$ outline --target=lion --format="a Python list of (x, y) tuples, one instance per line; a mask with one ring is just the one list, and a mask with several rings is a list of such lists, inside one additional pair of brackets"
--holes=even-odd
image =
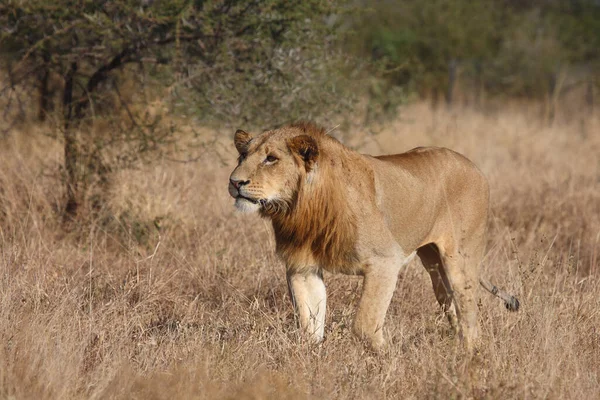
[(430, 276), (436, 299), (467, 349), (472, 350), (478, 336), (477, 281), (491, 293), (504, 300), (507, 309), (515, 311), (520, 307), (517, 298), (502, 291), (479, 275), (484, 252), (489, 205), (489, 189), (487, 180), (477, 167), (464, 156), (446, 148), (419, 147), (401, 154), (377, 156), (364, 155), (350, 149), (313, 123), (300, 122), (254, 136), (242, 130), (235, 131), (234, 143), (239, 155), (238, 164), (230, 176), (229, 191), (238, 210), (257, 213), (271, 220), (276, 242), (276, 251), (286, 264), (287, 280), (292, 301), (301, 329), (316, 342), (323, 341), (327, 298), (322, 271), (363, 276), (362, 294), (353, 324), (353, 331), (377, 350), (385, 345), (382, 328), (401, 268), (418, 256)]

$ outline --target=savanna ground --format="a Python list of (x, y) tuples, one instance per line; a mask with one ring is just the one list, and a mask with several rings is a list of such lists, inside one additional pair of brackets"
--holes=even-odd
[(540, 116), (539, 106), (514, 105), (486, 113), (465, 109), (431, 111), (424, 103), (403, 108), (399, 119), (369, 137), (357, 131), (338, 133), (346, 143), (366, 153), (391, 153), (422, 145), (446, 146), (462, 152), (478, 164), (490, 180), (492, 204), (487, 253), (482, 271), (495, 283), (520, 297), (522, 308), (517, 314), (505, 311), (502, 302), (480, 290), (480, 322), (482, 342), (477, 355), (467, 363), (437, 305), (426, 273), (416, 260), (402, 271), (385, 325), (390, 345), (383, 354), (374, 354), (352, 335), (349, 328), (360, 294), (361, 278), (326, 275), (329, 298), (325, 342), (316, 347), (302, 341), (295, 327), (282, 264), (275, 255), (269, 224), (257, 217), (237, 214), (227, 192), (227, 179), (237, 155), (227, 131), (199, 162), (183, 164), (166, 161), (120, 173), (112, 185), (103, 190), (103, 211), (83, 229), (65, 229), (57, 214), (64, 205), (59, 173), (62, 151), (59, 143), (36, 133), (43, 128), (30, 126), (1, 139), (0, 156), (0, 398), (156, 398), (526, 398), (587, 399), (600, 397), (600, 118), (582, 110), (561, 113), (551, 125)]

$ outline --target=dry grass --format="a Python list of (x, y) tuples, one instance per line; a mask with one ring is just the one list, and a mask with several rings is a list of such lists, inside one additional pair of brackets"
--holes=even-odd
[[(0, 155), (0, 398), (343, 398), (600, 398), (600, 118), (587, 115), (556, 121), (552, 127), (543, 124), (531, 110), (507, 108), (487, 116), (470, 110), (432, 113), (425, 105), (416, 105), (404, 110), (402, 118), (373, 138), (350, 132), (345, 141), (373, 153), (402, 151), (417, 145), (447, 145), (473, 158), (491, 180), (493, 207), (485, 275), (521, 298), (522, 312), (507, 313), (500, 302), (481, 291), (480, 323), (483, 339), (479, 355), (467, 364), (438, 309), (426, 274), (416, 261), (402, 272), (387, 320), (388, 351), (373, 355), (349, 331), (361, 284), (359, 277), (326, 276), (329, 296), (326, 341), (317, 348), (301, 341), (295, 328), (281, 262), (275, 257), (268, 224), (260, 219), (236, 214), (225, 187), (235, 154), (232, 144), (222, 156), (231, 163), (225, 166), (214, 156), (194, 164), (159, 163), (141, 170), (120, 173), (105, 199), (114, 219), (95, 221), (85, 232), (65, 233), (55, 216), (63, 201), (57, 177), (61, 154), (59, 145), (32, 132), (2, 139)], [(153, 225), (160, 220), (160, 233)]]

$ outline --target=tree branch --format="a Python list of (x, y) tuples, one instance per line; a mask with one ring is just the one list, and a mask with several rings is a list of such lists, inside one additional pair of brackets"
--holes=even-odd
[(74, 118), (77, 119), (81, 119), (85, 110), (89, 105), (91, 100), (89, 98), (90, 95), (95, 92), (99, 84), (106, 80), (109, 72), (129, 62), (134, 61), (134, 56), (141, 50), (141, 46), (135, 45), (124, 49), (119, 53), (108, 63), (97, 69), (89, 79), (86, 88), (87, 96), (81, 98), (77, 103), (75, 107)]

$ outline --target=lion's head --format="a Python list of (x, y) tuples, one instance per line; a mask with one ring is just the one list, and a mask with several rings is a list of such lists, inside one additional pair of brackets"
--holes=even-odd
[(238, 165), (230, 176), (229, 194), (236, 199), (236, 207), (243, 212), (258, 212), (263, 216), (272, 219), (277, 251), (289, 265), (301, 266), (316, 263), (331, 265), (347, 265), (355, 260), (354, 245), (356, 238), (355, 218), (349, 207), (346, 192), (349, 178), (340, 175), (341, 164), (352, 165), (349, 154), (341, 143), (326, 134), (325, 130), (310, 123), (298, 123), (254, 136), (238, 129), (234, 138), (235, 145), (240, 155)]
[(300, 184), (304, 179), (310, 179), (310, 175), (317, 167), (319, 155), (319, 149), (317, 137), (325, 134), (323, 130), (311, 124), (301, 123), (274, 130), (264, 132), (254, 137), (245, 131), (239, 130), (235, 133), (234, 142), (239, 154), (238, 164), (230, 176), (229, 187), (229, 194), (236, 199), (235, 204), (238, 209), (244, 212), (252, 212), (259, 211), (264, 214), (269, 215), (280, 213), (290, 208), (294, 200)]

